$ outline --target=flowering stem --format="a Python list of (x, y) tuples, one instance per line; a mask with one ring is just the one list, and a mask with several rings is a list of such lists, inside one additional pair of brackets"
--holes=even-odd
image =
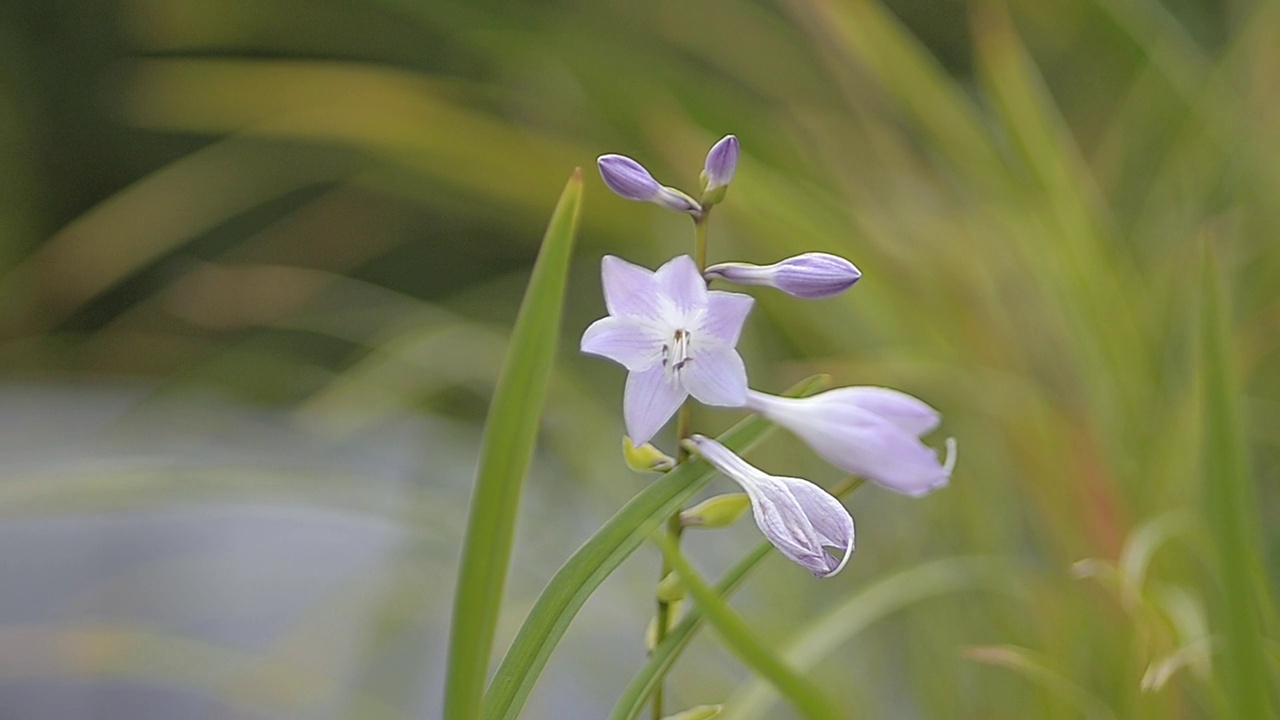
[[(694, 218), (694, 250), (693, 257), (700, 273), (707, 267), (707, 224), (710, 208)], [(692, 435), (691, 423), (692, 403), (687, 399), (680, 409), (677, 418), (677, 463), (684, 463), (689, 459), (690, 454), (683, 441)], [(665, 638), (672, 618), (670, 603), (658, 597), (656, 610), (654, 647), (660, 645)], [(683, 529), (680, 519), (681, 509), (677, 509), (667, 520), (666, 533), (674, 547), (678, 547)], [(660, 720), (663, 716), (663, 686), (660, 681), (653, 691), (652, 716), (654, 720)], [(673, 571), (664, 554), (661, 564), (659, 582)]]

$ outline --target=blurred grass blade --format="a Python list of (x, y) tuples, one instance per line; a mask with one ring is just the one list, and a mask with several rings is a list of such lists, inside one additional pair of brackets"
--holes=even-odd
[(839, 712), (824, 695), (819, 687), (794, 670), (783, 659), (760, 640), (747, 621), (727, 604), (694, 569), (675, 544), (667, 535), (659, 533), (652, 537), (660, 547), (668, 563), (682, 579), (689, 594), (695, 600), (702, 612), (714, 627), (726, 647), (755, 673), (766, 679), (806, 717), (816, 719), (829, 718), (833, 720), (841, 717)]
[[(704, 462), (694, 461), (683, 464), (653, 483), (630, 501), (576, 551), (556, 573), (538, 599), (496, 672), (485, 698), (484, 720), (515, 720), (552, 652), (575, 615), (595, 589), (673, 513), (711, 480), (716, 472)], [(719, 437), (720, 441), (735, 452), (744, 452), (761, 439), (772, 426), (762, 418), (751, 415)], [(788, 395), (807, 395), (825, 386), (825, 378), (818, 376), (801, 382), (789, 391)]]
[(972, 660), (1009, 669), (1051, 692), (1080, 710), (1083, 716), (1092, 720), (1109, 720), (1116, 717), (1113, 711), (1102, 701), (1065, 675), (1049, 666), (1044, 659), (1021, 647), (1006, 645), (999, 646), (971, 647), (963, 651), (964, 656)]
[[(642, 710), (652, 692), (664, 678), (703, 623), (704, 617), (698, 606), (694, 605), (684, 615), (680, 622), (668, 632), (662, 643), (651, 652), (645, 664), (635, 675), (621, 694), (608, 720), (634, 720)], [(764, 540), (736, 563), (722, 576), (713, 589), (718, 596), (727, 597), (734, 592), (770, 553), (774, 546)], [(864, 484), (864, 479), (858, 478), (847, 480), (830, 491), (838, 498), (846, 498)]]
[[(809, 624), (784, 651), (783, 655), (790, 666), (805, 672), (812, 669), (864, 630), (893, 613), (923, 600), (966, 590), (989, 589), (1005, 592), (1015, 592), (1019, 584), (1011, 580), (1006, 569), (987, 558), (959, 557), (939, 560), (898, 572), (858, 592)], [(738, 720), (772, 717), (770, 710), (774, 700), (772, 689), (759, 680), (754, 680), (727, 700), (724, 718)]]
[(444, 713), (447, 720), (474, 720), (480, 713), (483, 689), (510, 556), (522, 483), (532, 456), (558, 338), (568, 270), (581, 205), (582, 175), (578, 168), (568, 182), (551, 219), (514, 327), (507, 355), (487, 417), (452, 614)]
[(1202, 441), (1200, 471), (1220, 593), (1215, 604), (1214, 631), (1222, 633), (1223, 642), (1214, 664), (1223, 717), (1254, 718), (1270, 717), (1274, 708), (1263, 635), (1266, 591), (1257, 551), (1259, 538), (1254, 515), (1257, 508), (1251, 476), (1247, 467), (1233, 370), (1224, 294), (1214, 254), (1206, 248), (1203, 266), (1203, 297), (1201, 316), (1200, 376), (1202, 411)]

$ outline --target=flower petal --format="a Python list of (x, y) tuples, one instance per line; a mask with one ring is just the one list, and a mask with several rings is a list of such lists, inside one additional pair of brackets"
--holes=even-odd
[[(759, 529), (780, 552), (820, 577), (829, 577), (843, 569), (854, 546), (853, 520), (846, 509), (826, 491), (800, 478), (772, 476), (752, 466), (715, 440), (695, 434), (687, 441), (693, 450), (715, 468), (740, 485), (751, 499), (753, 515)], [(843, 556), (838, 560), (825, 551), (824, 547), (843, 549)]]
[(662, 338), (653, 331), (652, 326), (630, 318), (609, 316), (596, 321), (589, 326), (582, 336), (580, 347), (581, 352), (602, 356), (621, 364), (630, 371), (648, 370), (661, 360)]
[(940, 413), (924, 402), (910, 395), (890, 388), (870, 386), (860, 386), (832, 390), (820, 395), (827, 403), (839, 402), (853, 404), (888, 421), (906, 432), (916, 435), (922, 435), (932, 431), (937, 427), (941, 419)]
[(679, 312), (688, 313), (706, 309), (708, 292), (706, 284), (692, 258), (687, 255), (681, 255), (672, 259), (659, 268), (654, 274), (654, 278), (658, 292), (667, 297)]
[(705, 192), (710, 192), (718, 188), (729, 184), (734, 176), (739, 154), (739, 142), (735, 135), (727, 135), (715, 144), (708, 153), (704, 165), (704, 175), (706, 182)]
[(696, 348), (679, 374), (679, 378), (685, 389), (699, 401), (707, 405), (733, 407), (740, 407), (746, 403), (747, 391), (747, 376), (744, 364), (739, 354), (733, 348), (726, 346), (701, 344)]
[(813, 483), (797, 478), (780, 477), (779, 480), (786, 482), (791, 493), (812, 525), (823, 545), (843, 549), (843, 556), (824, 577), (835, 574), (843, 568), (854, 549), (855, 531), (853, 519), (845, 507), (829, 492)]
[(648, 370), (629, 373), (624, 390), (624, 418), (628, 433), (634, 444), (638, 446), (647, 443), (675, 413), (688, 394), (684, 388), (667, 380), (665, 368), (659, 365)]
[(657, 287), (653, 271), (631, 263), (615, 256), (607, 255), (602, 258), (601, 265), (602, 283), (606, 307), (610, 315), (640, 318), (657, 318), (660, 310)]
[[(780, 398), (752, 391), (748, 391), (747, 406), (796, 434), (827, 461), (849, 472), (861, 475), (892, 490), (914, 496), (923, 495), (948, 483), (954, 462), (954, 446), (949, 440), (947, 460), (940, 463), (936, 452), (918, 439), (915, 431), (936, 426), (935, 411), (912, 397), (883, 388), (843, 388), (803, 399)], [(890, 411), (888, 415), (877, 414), (872, 408)]]
[(736, 346), (744, 323), (754, 303), (754, 299), (746, 294), (718, 291), (707, 291), (707, 311), (701, 330), (708, 333), (728, 346)]

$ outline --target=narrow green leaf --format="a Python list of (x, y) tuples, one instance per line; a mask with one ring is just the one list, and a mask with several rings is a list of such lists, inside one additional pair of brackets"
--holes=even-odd
[[(706, 463), (696, 460), (683, 464), (654, 482), (630, 501), (576, 551), (557, 572), (538, 599), (496, 672), (485, 698), (483, 717), (487, 720), (515, 720), (549, 657), (575, 615), (595, 589), (673, 513), (711, 480), (716, 472)], [(764, 437), (773, 426), (762, 418), (754, 416), (745, 419), (718, 438), (721, 442), (737, 452), (743, 452)], [(809, 395), (825, 385), (825, 378), (815, 377), (802, 382), (787, 392), (792, 395)]]
[(1224, 641), (1215, 658), (1214, 669), (1224, 717), (1255, 718), (1272, 717), (1274, 697), (1268, 679), (1268, 662), (1263, 635), (1266, 589), (1258, 579), (1264, 577), (1258, 555), (1258, 531), (1255, 518), (1257, 509), (1252, 478), (1247, 466), (1238, 406), (1238, 389), (1233, 376), (1232, 356), (1223, 291), (1213, 252), (1206, 250), (1203, 277), (1200, 361), (1202, 436), (1200, 471), (1220, 590), (1214, 624)]
[(453, 608), (443, 715), (449, 720), (473, 720), (480, 715), (483, 689), (511, 551), (522, 484), (532, 456), (559, 333), (568, 269), (581, 206), (582, 174), (578, 168), (568, 182), (551, 219), (513, 330), (507, 355), (487, 417)]
[(796, 672), (758, 638), (747, 622), (718, 595), (694, 569), (669, 537), (660, 533), (653, 536), (654, 541), (659, 545), (668, 563), (682, 578), (688, 591), (717, 632), (727, 648), (755, 673), (767, 679), (806, 717), (818, 720), (839, 718), (840, 714), (815, 684)]

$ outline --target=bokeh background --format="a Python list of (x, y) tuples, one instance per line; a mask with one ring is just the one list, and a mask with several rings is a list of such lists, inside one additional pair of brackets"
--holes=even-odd
[[(810, 249), (849, 256), (865, 275), (849, 294), (811, 303), (761, 291), (742, 346), (755, 387), (774, 392), (811, 373), (909, 391), (939, 408), (961, 451), (951, 487), (918, 501), (867, 487), (851, 498), (860, 547), (845, 573), (823, 582), (773, 557), (733, 601), (764, 637), (796, 658), (854, 718), (1186, 718), (1212, 716), (1217, 562), (1206, 517), (1197, 341), (1206, 256), (1219, 265), (1230, 309), (1227, 326), (1254, 485), (1261, 597), (1276, 586), (1280, 497), (1280, 5), (1262, 0), (655, 0), (651, 2), (408, 0), (9, 0), (0, 4), (0, 718), (437, 718), (449, 606), (481, 422), (541, 231), (569, 172), (608, 151), (636, 156), (666, 183), (695, 191), (705, 149), (728, 131), (742, 139), (740, 172), (711, 226), (710, 259), (767, 262)], [(591, 170), (553, 388), (524, 502), (499, 651), (559, 562), (645, 483), (619, 460), (621, 369), (575, 352), (579, 331), (602, 313), (598, 258), (611, 252), (652, 267), (692, 246), (688, 220), (611, 196)], [(575, 621), (524, 712), (528, 718), (601, 718), (641, 661), (658, 559), (648, 547), (610, 578)], [(730, 699), (732, 717), (791, 718), (706, 632), (668, 681), (671, 708)], [(840, 476), (781, 433), (751, 457), (765, 469), (830, 484)], [(686, 547), (713, 577), (759, 539), (744, 522), (723, 532), (689, 534)], [(718, 432), (738, 415), (703, 409), (697, 426)]]

